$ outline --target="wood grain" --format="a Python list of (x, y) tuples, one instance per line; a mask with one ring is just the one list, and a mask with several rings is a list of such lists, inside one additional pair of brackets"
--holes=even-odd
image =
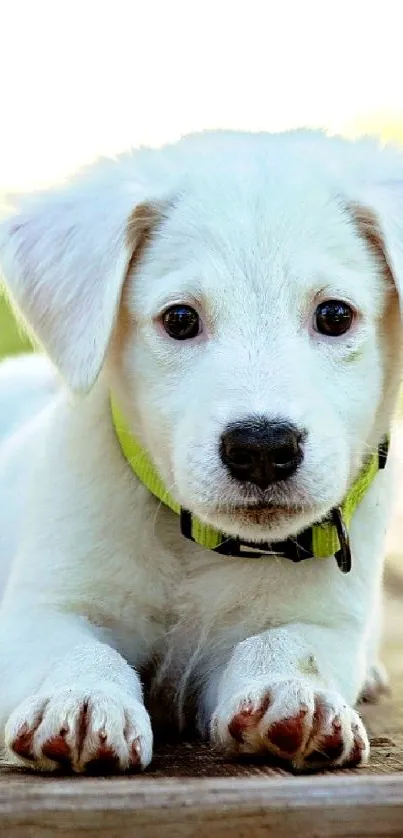
[(403, 775), (363, 777), (335, 776), (335, 777), (275, 779), (212, 779), (190, 780), (185, 783), (174, 780), (97, 779), (33, 781), (8, 778), (8, 784), (3, 781), (0, 808), (0, 825), (9, 838), (64, 836), (74, 835), (78, 838), (102, 838), (138, 836), (142, 838), (164, 838), (196, 836), (200, 838), (242, 838), (272, 835), (281, 838), (292, 835), (305, 836), (366, 837), (403, 836)]

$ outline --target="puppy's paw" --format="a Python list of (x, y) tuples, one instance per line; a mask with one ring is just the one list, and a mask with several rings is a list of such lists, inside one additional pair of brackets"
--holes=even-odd
[(355, 766), (365, 763), (369, 754), (369, 743), (365, 729), (357, 712), (347, 705), (337, 692), (317, 689), (302, 679), (280, 679), (265, 686), (259, 686), (236, 696), (229, 702), (220, 704), (213, 716), (210, 729), (212, 742), (227, 753), (260, 754), (269, 753), (290, 763), (295, 770), (318, 770), (326, 767)]
[(113, 773), (145, 768), (152, 759), (152, 732), (149, 716), (143, 705), (113, 686), (97, 690), (68, 690), (48, 695), (34, 695), (18, 706), (7, 722), (5, 734), (6, 755), (10, 762), (38, 770), (51, 771), (62, 768), (76, 772)]
[(365, 683), (360, 695), (360, 700), (367, 703), (376, 703), (380, 699), (382, 695), (387, 695), (390, 693), (389, 680), (386, 670), (382, 663), (379, 661), (368, 667)]

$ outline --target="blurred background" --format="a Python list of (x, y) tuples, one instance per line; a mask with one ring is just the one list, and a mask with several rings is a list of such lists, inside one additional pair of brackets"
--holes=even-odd
[[(403, 141), (402, 40), (399, 9), (396, 0), (383, 0), (380, 14), (368, 0), (250, 0), (241, 4), (230, 0), (124, 0), (3, 0), (0, 4), (0, 205), (2, 193), (31, 190), (52, 184), (100, 155), (111, 155), (140, 143), (157, 145), (191, 131), (207, 128), (240, 128), (252, 130), (277, 130), (305, 125), (354, 136), (366, 132), (378, 133), (385, 139)], [(2, 303), (0, 313), (0, 353), (15, 351), (22, 346)]]
[[(188, 132), (208, 128), (241, 128), (251, 130), (278, 130), (306, 125), (355, 136), (367, 132), (379, 134), (382, 138), (403, 141), (402, 55), (400, 16), (396, 0), (382, 0), (382, 14), (377, 14), (369, 0), (252, 0), (238, 4), (231, 0), (147, 0), (106, 0), (102, 3), (91, 0), (4, 0), (0, 5), (0, 196), (15, 191), (30, 191), (60, 181), (80, 166), (101, 155), (110, 155), (140, 144), (158, 145)], [(24, 346), (2, 302), (0, 310), (0, 353), (13, 352)]]
[[(111, 155), (140, 144), (158, 145), (188, 132), (208, 128), (240, 128), (250, 130), (277, 130), (302, 126), (319, 127), (353, 136), (370, 132), (389, 140), (403, 141), (402, 38), (397, 0), (383, 0), (380, 15), (368, 0), (248, 0), (247, 4), (226, 0), (149, 0), (145, 3), (138, 0), (34, 0), (4, 0), (0, 5), (0, 203), (9, 192), (34, 190), (57, 182), (100, 155)], [(26, 347), (2, 301), (0, 305), (0, 355)]]

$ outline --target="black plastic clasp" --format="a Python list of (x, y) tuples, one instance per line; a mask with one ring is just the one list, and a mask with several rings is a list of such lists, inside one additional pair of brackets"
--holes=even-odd
[[(214, 548), (214, 552), (230, 557), (249, 558), (256, 559), (276, 555), (290, 560), (294, 562), (300, 562), (314, 557), (312, 546), (312, 529), (308, 528), (296, 538), (286, 540), (282, 542), (264, 543), (255, 543), (242, 541), (236, 538), (226, 537), (218, 546)], [(340, 507), (335, 507), (329, 515), (329, 520), (335, 526), (341, 548), (334, 554), (339, 568), (344, 573), (349, 573), (352, 566), (352, 558), (348, 534)], [(189, 540), (195, 541), (192, 534), (192, 514), (187, 510), (181, 509), (180, 518), (180, 526), (182, 535)]]
[[(251, 542), (223, 535), (223, 540), (212, 551), (229, 557), (255, 559), (277, 556), (288, 559), (296, 563), (313, 558), (312, 543), (312, 529), (308, 529), (296, 537), (279, 542)], [(180, 527), (182, 535), (188, 540), (195, 541), (192, 532), (192, 515), (189, 511), (182, 508), (180, 514)]]
[[(246, 542), (241, 542), (241, 539), (223, 536), (223, 541), (214, 548), (214, 552), (230, 557), (239, 558), (258, 558), (273, 555), (274, 551), (271, 545), (267, 543), (261, 543), (257, 544)], [(181, 533), (187, 540), (195, 541), (192, 534), (192, 514), (187, 510), (181, 508), (180, 515), (180, 525)]]
[(348, 533), (343, 517), (342, 512), (340, 507), (336, 507), (331, 511), (330, 516), (331, 520), (336, 529), (340, 545), (340, 549), (334, 554), (339, 568), (345, 575), (351, 571), (352, 563), (352, 557)]

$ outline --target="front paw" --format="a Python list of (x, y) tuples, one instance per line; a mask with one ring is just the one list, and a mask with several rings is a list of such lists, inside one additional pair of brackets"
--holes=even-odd
[(62, 768), (79, 773), (90, 771), (109, 773), (121, 772), (136, 768), (145, 768), (152, 759), (152, 732), (148, 713), (140, 702), (125, 695), (115, 687), (105, 687), (95, 690), (67, 690), (50, 694), (32, 696), (19, 705), (7, 722), (5, 734), (6, 755), (10, 762), (39, 770), (50, 771)]
[(259, 684), (221, 703), (216, 710), (211, 721), (210, 730), (213, 744), (228, 753), (257, 754), (269, 753), (288, 762), (297, 770), (317, 770), (326, 767), (357, 766), (366, 762), (369, 755), (369, 744), (366, 732), (358, 713), (346, 704), (338, 692), (322, 689), (318, 689), (302, 679), (279, 679), (263, 685)]

